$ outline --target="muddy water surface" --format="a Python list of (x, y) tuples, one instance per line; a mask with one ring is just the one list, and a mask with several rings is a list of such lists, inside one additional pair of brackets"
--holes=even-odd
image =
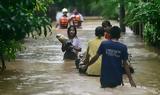
[[(116, 88), (112, 89), (109, 88), (105, 89), (100, 88), (99, 77), (91, 77), (80, 75), (76, 69), (73, 61), (63, 61), (63, 53), (61, 50), (61, 44), (55, 37), (55, 33), (61, 33), (66, 35), (66, 30), (57, 30), (53, 29), (52, 34), (46, 37), (40, 37), (36, 39), (26, 38), (25, 43), (26, 49), (18, 54), (16, 60), (11, 62), (7, 62), (7, 70), (0, 74), (0, 95), (160, 95), (160, 75), (159, 77), (160, 71), (160, 61), (158, 57), (158, 53), (145, 47), (145, 46), (141, 39), (137, 37), (127, 28), (127, 33), (122, 35), (120, 41), (127, 45), (132, 56), (132, 60), (131, 62), (135, 69), (135, 73), (133, 77), (137, 84), (137, 88), (132, 88), (129, 84), (127, 79), (124, 75), (125, 86), (123, 87), (120, 86)], [(87, 21), (83, 23), (83, 29), (78, 29), (78, 36), (82, 42), (83, 52), (86, 50), (87, 40), (94, 38), (94, 31), (95, 27), (101, 25), (101, 20), (94, 20), (92, 21)], [(113, 21), (112, 24), (117, 26), (117, 23)]]

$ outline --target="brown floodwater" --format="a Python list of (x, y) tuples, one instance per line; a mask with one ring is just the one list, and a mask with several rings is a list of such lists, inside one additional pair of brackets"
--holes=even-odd
[[(124, 75), (124, 80), (125, 86), (120, 86), (114, 89), (108, 88), (104, 89), (100, 88), (99, 77), (91, 77), (79, 74), (76, 69), (73, 61), (63, 61), (63, 53), (61, 50), (61, 44), (55, 37), (56, 34), (59, 33), (66, 35), (66, 30), (57, 30), (53, 28), (52, 30), (52, 34), (50, 34), (46, 37), (41, 36), (36, 39), (30, 38), (26, 38), (24, 46), (27, 48), (23, 51), (19, 52), (15, 61), (7, 62), (7, 67), (6, 71), (0, 74), (0, 95), (160, 95), (160, 59), (158, 51), (154, 49), (146, 47), (142, 40), (138, 37), (133, 34), (131, 30), (127, 28), (127, 33), (122, 35), (120, 41), (124, 43), (128, 46), (129, 52), (132, 56), (131, 63), (135, 69), (135, 74), (132, 75), (137, 85), (137, 88), (130, 87), (127, 79)], [(84, 21), (82, 29), (78, 29), (78, 36), (81, 42), (83, 48), (82, 53), (86, 50), (88, 40), (94, 38), (94, 30), (96, 26), (101, 26), (101, 20), (93, 20), (91, 21)], [(114, 21), (110, 22), (114, 25), (119, 25)]]

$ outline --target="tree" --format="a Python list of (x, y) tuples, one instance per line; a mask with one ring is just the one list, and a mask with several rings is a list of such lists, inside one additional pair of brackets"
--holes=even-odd
[(124, 32), (126, 31), (125, 26), (124, 20), (125, 18), (125, 5), (124, 0), (120, 0), (120, 16), (119, 14), (120, 20), (120, 27), (123, 33)]
[(93, 10), (102, 10), (100, 11), (102, 16), (106, 19), (113, 19), (120, 20), (120, 27), (123, 32), (125, 32), (125, 25), (124, 21), (125, 17), (125, 3), (129, 3), (127, 1), (121, 0), (98, 0), (100, 1), (96, 1), (91, 4), (93, 8)]
[(160, 48), (160, 31), (159, 33), (160, 27), (159, 28), (160, 24), (160, 1), (158, 0), (145, 0), (141, 1), (135, 4), (134, 6), (137, 6), (129, 10), (129, 15), (128, 13), (127, 21), (129, 25), (133, 25), (138, 22), (142, 22), (144, 25), (144, 31), (143, 33), (145, 42), (147, 42), (149, 44), (158, 48)]
[(130, 13), (128, 11), (131, 7), (132, 9), (131, 3), (136, 3), (140, 1), (138, 0), (94, 0), (93, 2), (92, 0), (91, 6), (92, 8), (90, 9), (95, 10), (101, 10), (97, 12), (101, 12), (98, 14), (101, 14), (104, 18), (105, 19), (112, 19), (120, 21), (120, 26), (123, 32), (125, 32), (125, 22), (126, 14)]
[(68, 8), (67, 9), (72, 11), (73, 8), (77, 8), (83, 15), (91, 15), (92, 14), (90, 10), (91, 10), (91, 8), (90, 3), (96, 0), (77, 0), (79, 1), (75, 0), (54, 0), (54, 5), (52, 5), (58, 7), (58, 9), (59, 11), (64, 8)]
[(91, 7), (91, 11), (96, 11), (100, 13), (97, 13), (101, 15), (105, 18), (103, 19), (116, 19), (117, 21), (119, 12), (119, 6), (118, 8), (119, 4), (119, 1), (117, 0), (95, 0), (93, 1), (92, 1), (90, 5)]
[(50, 19), (46, 16), (47, 6), (52, 3), (52, 0), (2, 0), (0, 2), (0, 24), (0, 57), (2, 64), (2, 68), (0, 69), (4, 70), (6, 68), (5, 63), (5, 59), (14, 59), (16, 56), (16, 52), (20, 50), (21, 50), (22, 46), (21, 40), (22, 40), (28, 35), (34, 31), (35, 31), (40, 35), (42, 34), (42, 30), (44, 31), (44, 35), (47, 35), (47, 30), (51, 30), (51, 26)]

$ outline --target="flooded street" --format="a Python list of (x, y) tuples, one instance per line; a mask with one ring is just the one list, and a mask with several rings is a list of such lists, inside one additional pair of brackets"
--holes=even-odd
[[(149, 48), (145, 46), (143, 42), (140, 38), (133, 35), (132, 31), (127, 28), (127, 33), (121, 37), (120, 41), (124, 43), (128, 46), (129, 52), (132, 56), (131, 62), (135, 70), (135, 74), (132, 75), (137, 85), (137, 88), (132, 88), (128, 82), (127, 78), (124, 76), (125, 87), (120, 86), (114, 89), (108, 88), (104, 89), (100, 88), (99, 77), (92, 77), (80, 75), (76, 69), (73, 61), (63, 61), (63, 53), (61, 50), (61, 43), (56, 39), (55, 34), (60, 33), (66, 35), (66, 30), (57, 30), (53, 29), (52, 34), (48, 34), (47, 38), (43, 37), (38, 37), (37, 39), (29, 38), (25, 38), (25, 44), (26, 49), (18, 54), (15, 61), (7, 62), (7, 67), (6, 71), (0, 74), (0, 95), (160, 95), (160, 57), (159, 52)], [(88, 40), (94, 38), (94, 30), (96, 26), (101, 26), (101, 20), (93, 20), (91, 21), (87, 21), (83, 23), (83, 28), (78, 30), (78, 36), (82, 43), (82, 53), (86, 50)], [(118, 25), (115, 21), (110, 22), (114, 25)]]

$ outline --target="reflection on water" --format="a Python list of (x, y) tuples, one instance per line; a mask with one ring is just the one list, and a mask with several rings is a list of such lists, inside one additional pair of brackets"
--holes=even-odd
[[(7, 70), (0, 74), (0, 95), (160, 95), (160, 76), (159, 78), (160, 71), (160, 67), (159, 63), (158, 54), (151, 51), (148, 48), (146, 49), (141, 39), (133, 35), (131, 31), (127, 28), (127, 33), (121, 37), (120, 41), (127, 45), (132, 56), (132, 60), (131, 62), (135, 69), (135, 73), (133, 76), (137, 84), (137, 88), (132, 88), (128, 82), (127, 78), (124, 76), (125, 87), (118, 87), (114, 89), (107, 88), (105, 89), (100, 88), (99, 77), (91, 77), (80, 75), (76, 69), (73, 61), (63, 61), (63, 53), (61, 50), (61, 44), (55, 37), (56, 33), (61, 33), (66, 35), (66, 30), (53, 30), (52, 36), (45, 37), (40, 37), (36, 39), (28, 38), (25, 41), (26, 49), (22, 52), (17, 55), (17, 59), (15, 61), (7, 63)], [(101, 25), (101, 21), (95, 20), (93, 21), (88, 21), (83, 24), (83, 29), (78, 30), (78, 36), (82, 42), (83, 52), (85, 51), (87, 44), (87, 40), (94, 38), (94, 28)], [(117, 26), (117, 23), (113, 22), (111, 23)]]

